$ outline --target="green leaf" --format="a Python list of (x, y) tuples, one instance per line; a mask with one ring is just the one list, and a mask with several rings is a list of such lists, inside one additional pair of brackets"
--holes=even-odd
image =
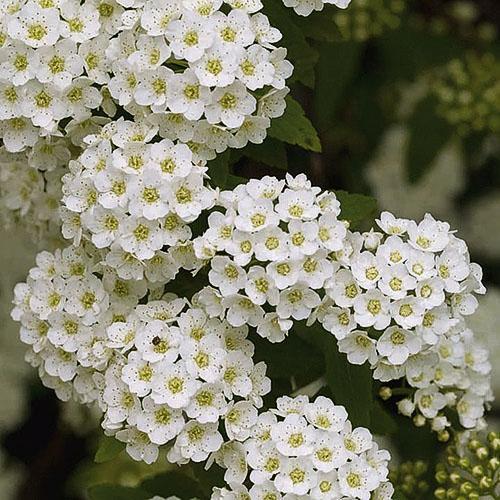
[(212, 186), (222, 189), (232, 189), (239, 184), (246, 182), (245, 178), (234, 175), (231, 171), (231, 167), (233, 163), (231, 153), (229, 149), (222, 153), (217, 155), (216, 158), (208, 162), (208, 173), (212, 182)]
[(349, 363), (345, 354), (339, 352), (336, 339), (329, 332), (324, 332), (324, 353), (326, 365), (326, 377), (328, 385), (332, 393), (334, 402), (344, 406), (348, 412), (349, 418), (354, 426), (359, 426), (370, 427), (370, 415), (373, 402), (372, 389), (372, 374), (369, 365), (366, 363), (360, 366)]
[(215, 159), (211, 160), (207, 163), (208, 169), (208, 174), (212, 180), (212, 184), (214, 187), (218, 187), (222, 189), (226, 189), (228, 182), (228, 178), (230, 174), (230, 150), (226, 150), (225, 152), (217, 155)]
[(272, 121), (272, 124), (269, 130), (269, 136), (279, 140), (290, 144), (297, 145), (307, 150), (317, 152), (321, 152), (321, 144), (317, 133), (310, 120), (306, 117), (303, 109), (299, 103), (290, 96), (286, 96), (287, 106), (284, 115)]
[(125, 443), (119, 441), (113, 437), (103, 436), (100, 441), (94, 459), (95, 463), (103, 463), (109, 461), (113, 459), (120, 453), (125, 449)]
[(370, 421), (371, 419), (371, 425), (370, 430), (374, 433), (380, 435), (387, 435), (396, 433), (398, 429), (398, 426), (395, 420), (392, 416), (382, 405), (379, 401), (374, 401), (371, 412)]
[(288, 49), (288, 57), (294, 65), (295, 69), (292, 78), (299, 81), (310, 88), (314, 87), (314, 82), (315, 78), (314, 69), (316, 63), (318, 59), (318, 54), (307, 41), (302, 31), (296, 23), (292, 9), (287, 8), (278, 0), (265, 2), (264, 12), (269, 18), (271, 25), (279, 29), (283, 36), (280, 44)]
[(421, 179), (430, 168), (437, 155), (449, 140), (453, 132), (453, 128), (448, 122), (437, 115), (436, 110), (437, 102), (433, 96), (429, 96), (418, 103), (414, 112), (409, 121), (409, 140), (406, 151), (406, 162), (408, 178), (411, 183), (414, 183)]
[(361, 62), (362, 50), (362, 45), (351, 42), (344, 42), (342, 43), (324, 43), (320, 45), (320, 58), (316, 68), (316, 83), (314, 95), (314, 111), (315, 123), (320, 130), (328, 130), (334, 125), (337, 109), (347, 89), (358, 71)]
[[(370, 416), (373, 404), (372, 383), (372, 374), (368, 362), (360, 366), (349, 363), (345, 354), (339, 352), (336, 338), (331, 334), (327, 332), (318, 324), (308, 327), (301, 323), (297, 323), (293, 328), (303, 339), (313, 343), (319, 348), (323, 354), (326, 370), (326, 380), (334, 403), (345, 407), (353, 426), (359, 426), (370, 427)], [(308, 365), (302, 363), (302, 368)]]
[(175, 495), (183, 500), (187, 500), (195, 497), (202, 498), (204, 497), (197, 479), (178, 471), (169, 471), (144, 480), (141, 484), (141, 489), (150, 493), (150, 496), (157, 495), (165, 497)]
[(372, 197), (355, 193), (351, 193), (341, 190), (337, 190), (335, 193), (341, 205), (341, 211), (340, 218), (347, 220), (350, 224), (350, 227), (355, 229), (359, 227), (362, 222), (371, 222), (376, 215), (378, 210), (377, 205), (377, 201)]
[(326, 5), (324, 9), (321, 11), (312, 12), (309, 16), (299, 19), (299, 26), (306, 37), (314, 40), (331, 42), (338, 41), (341, 36), (337, 26), (334, 21), (333, 16), (334, 9), (330, 9), (331, 6)]
[(242, 150), (242, 154), (247, 157), (275, 168), (284, 169), (286, 170), (288, 166), (287, 155), (285, 145), (281, 142), (269, 136), (262, 144), (250, 144)]
[(88, 493), (90, 500), (146, 500), (152, 497), (151, 493), (140, 488), (127, 487), (108, 484), (103, 484), (90, 487)]
[(260, 361), (265, 361), (268, 367), (268, 374), (272, 377), (290, 378), (292, 376), (301, 376), (307, 372), (307, 376), (312, 380), (321, 376), (325, 370), (321, 352), (314, 346), (295, 334), (290, 334), (284, 342), (272, 343), (259, 337), (251, 338), (255, 346), (255, 353), (254, 358), (255, 362)]

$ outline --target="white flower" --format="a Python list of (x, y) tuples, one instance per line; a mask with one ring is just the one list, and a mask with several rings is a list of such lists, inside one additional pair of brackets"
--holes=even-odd
[(172, 21), (169, 25), (165, 34), (170, 43), (170, 46), (173, 52), (178, 59), (185, 59), (189, 62), (194, 62), (201, 58), (206, 50), (212, 45), (214, 34), (209, 23), (204, 18), (197, 14), (188, 11), (184, 13), (181, 19)]
[(438, 252), (443, 250), (449, 241), (449, 233), (450, 225), (444, 222), (436, 221), (430, 214), (426, 214), (423, 220), (417, 225), (417, 223), (413, 221), (408, 221), (407, 230), (409, 237), (409, 243), (417, 249), (427, 252)]
[(290, 493), (298, 495), (305, 495), (310, 489), (316, 485), (317, 481), (317, 472), (314, 471), (312, 463), (308, 459), (291, 458), (284, 463), (274, 482), (278, 490), (284, 493)]
[(309, 220), (315, 218), (319, 213), (319, 207), (316, 203), (316, 198), (313, 192), (308, 190), (295, 190), (287, 189), (279, 195), (276, 210), (283, 220), (286, 221), (293, 219)]
[(359, 331), (354, 331), (338, 342), (339, 351), (347, 354), (348, 361), (353, 364), (361, 365), (367, 360), (372, 364), (376, 359), (376, 352), (375, 341), (368, 336), (365, 332)]
[(421, 347), (421, 341), (418, 336), (397, 326), (392, 326), (387, 329), (377, 341), (377, 351), (383, 356), (387, 356), (389, 362), (395, 365), (401, 365), (407, 360), (409, 356), (418, 353)]
[(439, 392), (439, 390), (434, 386), (424, 389), (418, 389), (414, 395), (414, 400), (422, 415), (428, 418), (434, 418), (438, 413), (438, 411), (445, 407), (447, 403), (445, 396)]
[(142, 218), (136, 218), (131, 216), (123, 221), (121, 225), (120, 234), (118, 241), (123, 250), (132, 254), (142, 260), (152, 258), (157, 250), (161, 249), (163, 245), (163, 239), (159, 225), (157, 221), (152, 221)]
[(236, 50), (219, 45), (216, 45), (206, 50), (202, 57), (193, 64), (192, 67), (201, 84), (208, 87), (224, 87), (233, 83), (235, 79), (235, 74), (237, 69), (238, 55)]
[(239, 401), (232, 406), (224, 417), (225, 428), (228, 435), (229, 439), (233, 440), (244, 441), (250, 436), (252, 427), (257, 421), (257, 410), (251, 403), (244, 401)]
[(254, 232), (261, 231), (271, 226), (277, 226), (279, 221), (278, 215), (274, 211), (272, 201), (267, 199), (259, 200), (257, 201), (250, 198), (244, 198), (238, 202), (238, 214), (235, 218), (235, 224), (236, 228), (243, 232)]
[(286, 456), (298, 456), (309, 455), (312, 451), (315, 438), (314, 428), (308, 425), (307, 421), (303, 417), (296, 414), (291, 414), (285, 417), (284, 422), (279, 422), (272, 427), (271, 432), (271, 436), (275, 442), (279, 452)]
[(141, 327), (136, 335), (135, 344), (145, 361), (156, 362), (162, 361), (173, 362), (177, 359), (179, 353), (180, 337), (180, 333), (176, 327), (168, 326), (161, 320), (154, 320)]
[(11, 45), (0, 48), (1, 59), (0, 68), (2, 79), (10, 82), (16, 86), (20, 86), (24, 84), (35, 77), (34, 51), (29, 47), (18, 41), (14, 41)]
[(163, 365), (153, 378), (152, 387), (152, 392), (151, 396), (154, 402), (158, 404), (166, 403), (173, 408), (182, 408), (188, 406), (191, 399), (198, 389), (201, 384), (188, 373), (184, 362), (180, 361), (174, 364)]
[(173, 113), (182, 113), (187, 120), (199, 120), (204, 113), (205, 108), (211, 99), (210, 89), (208, 87), (201, 85), (196, 75), (190, 68), (185, 71), (171, 78), (170, 83), (167, 100), (168, 106)]
[(205, 108), (205, 115), (209, 123), (215, 124), (221, 122), (229, 128), (236, 128), (241, 126), (246, 116), (250, 115), (256, 110), (256, 101), (254, 97), (248, 93), (244, 85), (240, 82), (236, 82), (223, 88), (218, 88), (211, 94), (211, 103)]
[(139, 430), (147, 434), (153, 444), (161, 445), (166, 443), (177, 436), (181, 432), (184, 427), (185, 423), (181, 410), (172, 409), (167, 405), (156, 405), (151, 398), (148, 397), (143, 400), (143, 410), (138, 417), (136, 425)]
[[(121, 380), (127, 384), (131, 392), (140, 396), (145, 396), (150, 393), (152, 385), (152, 380), (159, 367), (143, 359), (141, 353), (137, 351), (133, 351), (128, 354), (127, 364), (122, 367)], [(108, 328), (108, 337), (116, 335), (115, 325), (119, 328), (123, 325), (128, 328), (125, 331), (128, 336), (135, 337), (135, 331), (130, 331), (130, 326), (126, 323), (115, 323)]]
[(188, 417), (195, 419), (200, 423), (217, 422), (220, 416), (224, 415), (227, 410), (227, 403), (222, 389), (223, 389), (221, 384), (215, 383), (217, 384), (202, 384), (190, 403), (186, 410)]
[(365, 459), (356, 457), (349, 463), (340, 467), (338, 474), (340, 488), (342, 493), (345, 495), (357, 497), (362, 500), (368, 500), (370, 497), (370, 492), (376, 488), (379, 482), (376, 473), (372, 467), (367, 463)]
[[(182, 431), (179, 435), (176, 440), (174, 449), (177, 449), (182, 457), (196, 462), (200, 462), (206, 459), (210, 453), (217, 451), (223, 443), (223, 439), (221, 435), (217, 430), (217, 424), (212, 423), (202, 424), (193, 420), (187, 423)], [(171, 457), (171, 453), (167, 457), (170, 461)]]
[(239, 65), (236, 75), (241, 82), (243, 82), (248, 89), (253, 90), (259, 89), (273, 82), (275, 71), (273, 64), (269, 61), (270, 57), (270, 52), (261, 46), (262, 45), (255, 44), (249, 47), (248, 47)]
[(309, 288), (307, 284), (308, 283), (300, 282), (280, 292), (279, 302), (276, 308), (276, 311), (280, 318), (289, 318), (290, 316), (297, 320), (299, 320), (307, 318), (312, 310), (320, 304), (321, 300), (318, 294)]
[(118, 431), (115, 435), (116, 439), (126, 443), (126, 449), (128, 454), (136, 461), (143, 461), (147, 464), (152, 464), (157, 460), (159, 451), (157, 445), (151, 442), (147, 434), (133, 427), (129, 427)]
[(243, 268), (234, 263), (230, 258), (217, 256), (211, 260), (211, 269), (209, 272), (209, 280), (212, 285), (218, 288), (223, 296), (228, 296), (236, 293), (245, 286), (247, 278), (246, 274)]
[(35, 53), (36, 79), (42, 83), (51, 83), (61, 90), (68, 87), (71, 83), (72, 79), (80, 75), (83, 70), (83, 65), (80, 56), (76, 54), (77, 48), (76, 43), (67, 39), (63, 39), (52, 46), (39, 48)]
[(383, 330), (390, 324), (391, 318), (389, 311), (389, 299), (378, 290), (372, 289), (354, 299), (354, 316), (356, 321), (360, 326), (365, 327), (373, 326), (376, 330)]
[(68, 38), (78, 43), (81, 43), (96, 37), (98, 35), (100, 27), (99, 14), (94, 5), (87, 3), (81, 5), (77, 0), (68, 0), (61, 4), (60, 10), (61, 16), (64, 20), (61, 23), (60, 29), (62, 38)]
[(390, 307), (391, 313), (393, 318), (397, 324), (406, 329), (409, 329), (421, 324), (422, 322), (425, 310), (423, 305), (416, 297), (409, 297), (393, 302)]
[(209, 335), (202, 338), (199, 342), (193, 339), (185, 340), (180, 347), (180, 352), (181, 356), (185, 362), (187, 371), (194, 377), (198, 377), (207, 382), (213, 383), (219, 380), (222, 374), (225, 360), (226, 352), (222, 347), (219, 338), (213, 335)]
[(8, 24), (8, 35), (14, 39), (19, 40), (32, 47), (36, 48), (54, 45), (60, 34), (60, 21), (59, 12), (54, 8), (43, 8), (35, 1), (31, 0), (26, 3), (10, 20)]

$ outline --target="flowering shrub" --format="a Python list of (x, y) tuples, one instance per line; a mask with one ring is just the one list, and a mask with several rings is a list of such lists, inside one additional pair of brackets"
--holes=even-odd
[[(130, 498), (187, 498), (289, 500), (303, 498), (383, 500), (411, 491), (414, 478), (404, 478), (394, 486), (389, 482), (389, 451), (380, 448), (372, 435), (412, 425), (434, 431), (439, 442), (485, 428), (484, 414), (492, 399), (488, 353), (477, 341), (468, 323), (484, 290), (481, 266), (471, 261), (467, 245), (450, 226), (427, 213), (419, 222), (378, 210), (370, 197), (320, 189), (306, 174), (260, 175), (260, 161), (278, 169), (288, 162), (284, 144), (320, 153), (321, 139), (299, 103), (289, 95), (293, 63), (301, 65), (293, 78), (305, 87), (313, 86), (317, 55), (305, 38), (331, 42), (328, 23), (315, 25), (303, 18), (325, 9), (344, 38), (363, 40), (398, 25), (404, 2), (369, 3), (360, 1), (353, 15), (328, 10), (327, 3), (346, 8), (349, 0), (286, 0), (276, 3), (253, 0), (102, 0), (78, 1), (31, 0), (1, 7), (0, 88), (0, 169), (2, 214), (7, 226), (21, 221), (42, 239), (59, 240), (58, 249), (39, 252), (25, 282), (16, 285), (12, 318), (20, 323), (20, 338), (28, 347), (26, 359), (61, 400), (88, 406), (100, 413), (104, 438), (95, 459), (105, 461), (124, 449), (132, 459), (150, 466), (165, 459), (169, 464), (167, 486), (140, 485)], [(257, 167), (246, 172), (244, 158), (256, 159)], [(374, 14), (378, 24), (366, 28), (367, 12)], [(91, 493), (92, 500), (115, 495), (104, 488), (105, 494)], [(446, 92), (436, 94), (445, 102)]]

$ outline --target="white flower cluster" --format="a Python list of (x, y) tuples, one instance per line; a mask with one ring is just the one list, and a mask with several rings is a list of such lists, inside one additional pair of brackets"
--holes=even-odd
[(78, 244), (83, 233), (98, 248), (111, 249), (106, 261), (117, 270), (121, 277), (139, 279), (143, 277), (129, 268), (137, 268), (137, 273), (142, 273), (142, 262), (161, 259), (167, 276), (175, 275), (178, 267), (176, 262), (171, 259), (165, 260), (166, 254), (160, 250), (164, 247), (172, 247), (191, 238), (191, 231), (187, 223), (194, 221), (202, 212), (212, 206), (216, 197), (216, 191), (204, 185), (206, 167), (202, 167), (199, 155), (194, 155), (186, 144), (173, 142), (168, 138), (152, 141), (160, 129), (147, 121), (133, 122), (121, 120), (104, 125), (99, 135), (87, 136), (88, 146), (76, 161), (69, 162), (70, 172), (63, 177), (63, 235)]
[(392, 498), (393, 486), (387, 482), (389, 454), (386, 450), (379, 450), (368, 429), (360, 427), (353, 429), (344, 406), (335, 406), (330, 399), (320, 396), (311, 403), (306, 396), (282, 397), (277, 400), (277, 408), (261, 413), (253, 419), (253, 425), (226, 443), (215, 455), (216, 462), (226, 470), (225, 479), (232, 489), (215, 489), (211, 500), (235, 500), (248, 497), (254, 500), (290, 500), (302, 498), (317, 500), (361, 499), (366, 500), (371, 498), (386, 499)]
[(21, 340), (30, 346), (26, 359), (37, 368), (44, 385), (54, 389), (61, 400), (73, 398), (84, 404), (97, 403), (104, 415), (102, 425), (106, 433), (126, 443), (127, 452), (135, 459), (151, 463), (157, 459), (160, 445), (171, 444), (167, 459), (175, 463), (204, 460), (222, 446), (223, 438), (218, 429), (219, 420), (224, 421), (228, 434), (234, 433), (237, 425), (233, 418), (236, 413), (255, 415), (270, 387), (264, 362), (253, 364), (254, 345), (247, 339), (248, 327), (235, 328), (223, 321), (208, 318), (204, 310), (171, 293), (164, 293), (163, 286), (158, 289), (148, 289), (148, 283), (142, 280), (124, 281), (100, 262), (99, 254), (85, 251), (84, 247), (69, 247), (56, 253), (42, 252), (37, 257), (37, 267), (31, 269), (27, 282), (16, 285), (13, 318), (21, 322)]
[(7, 229), (21, 224), (31, 235), (34, 240), (39, 240), (59, 239), (60, 235), (59, 211), (62, 194), (62, 185), (61, 178), (67, 170), (66, 166), (72, 154), (65, 139), (61, 138), (49, 142), (46, 138), (40, 138), (32, 148), (16, 153), (8, 152), (4, 147), (0, 148), (0, 216), (3, 226)]
[(228, 147), (242, 147), (249, 141), (259, 143), (264, 139), (271, 118), (282, 115), (285, 107), (284, 98), (288, 91), (285, 82), (294, 69), (286, 59), (286, 49), (274, 47), (282, 36), (261, 12), (261, 1), (183, 0), (85, 0), (22, 0), (18, 2), (4, 2), (0, 8), (0, 125), (8, 149), (15, 152), (34, 144), (39, 136), (64, 134), (67, 121), (79, 123), (101, 112), (113, 117), (118, 106), (138, 119), (152, 113), (157, 120), (175, 123), (171, 131), (183, 129), (181, 140), (202, 143), (219, 153)]
[(321, 11), (326, 4), (334, 5), (342, 9), (344, 9), (348, 7), (351, 1), (352, 0), (282, 0), (285, 6), (293, 8), (295, 12), (299, 15), (304, 16), (309, 16), (312, 12), (317, 11)]
[[(484, 403), (490, 399), (489, 378), (490, 367), (485, 351), (481, 350), (466, 331), (464, 317), (472, 314), (477, 306), (476, 293), (484, 293), (481, 268), (471, 262), (466, 244), (455, 236), (447, 223), (436, 221), (429, 214), (420, 223), (395, 217), (385, 211), (378, 222), (383, 232), (353, 233), (338, 218), (340, 208), (335, 196), (312, 186), (303, 175), (293, 178), (287, 174), (286, 182), (268, 177), (241, 185), (231, 192), (221, 192), (218, 203), (225, 210), (209, 214), (207, 231), (192, 242), (196, 257), (210, 261), (208, 277), (211, 286), (204, 290), (203, 298), (213, 315), (222, 315), (233, 326), (247, 324), (256, 328), (257, 333), (273, 342), (283, 341), (294, 321), (307, 319), (309, 326), (317, 320), (338, 340), (339, 349), (354, 364), (370, 363), (376, 379), (386, 382), (405, 377), (412, 387), (435, 393), (442, 407), (460, 405), (459, 416), (464, 427), (474, 427), (483, 413)], [(455, 356), (446, 355), (448, 342), (453, 343)]]
[[(434, 220), (428, 213), (420, 223), (396, 217), (384, 211), (377, 222), (383, 233), (373, 232), (351, 235), (351, 252), (347, 266), (339, 268), (325, 286), (326, 294), (318, 318), (324, 328), (337, 338), (340, 351), (346, 353), (349, 361), (355, 365), (368, 361), (374, 370), (374, 378), (385, 382), (405, 377), (410, 386), (418, 389), (415, 394), (416, 401), (424, 397), (422, 404), (416, 404), (425, 418), (434, 418), (445, 406), (456, 407), (463, 427), (475, 427), (484, 411), (484, 403), (492, 398), (489, 383), (490, 366), (486, 351), (478, 347), (470, 330), (466, 329), (464, 317), (471, 315), (477, 307), (477, 300), (474, 294), (483, 294), (485, 289), (481, 282), (483, 270), (471, 261), (465, 242), (454, 235), (447, 223)], [(440, 418), (440, 424), (434, 423), (436, 429), (450, 423)], [(425, 411), (426, 402), (434, 409)]]
[(222, 311), (229, 323), (235, 326), (246, 324), (257, 328), (259, 334), (273, 342), (283, 341), (294, 320), (307, 319), (321, 303), (321, 290), (339, 266), (330, 256), (344, 249), (347, 231), (346, 224), (338, 220), (341, 206), (333, 193), (321, 192), (320, 188), (312, 187), (304, 174), (294, 177), (287, 174), (286, 181), (268, 177), (237, 186), (233, 191), (220, 193), (218, 204), (224, 207), (225, 212), (212, 212), (208, 218), (208, 230), (192, 242), (196, 256), (201, 259), (210, 259), (209, 283), (213, 286), (206, 289), (205, 296), (211, 291), (219, 297)]

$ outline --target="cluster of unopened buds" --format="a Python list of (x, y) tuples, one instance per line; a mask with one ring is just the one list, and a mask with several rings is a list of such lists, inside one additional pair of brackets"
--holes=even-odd
[(440, 500), (449, 498), (477, 500), (481, 498), (498, 498), (500, 494), (500, 436), (498, 432), (491, 432), (486, 435), (471, 433), (466, 433), (458, 436), (454, 444), (447, 447), (446, 462), (438, 464), (437, 471), (435, 477), (440, 486), (434, 492), (435, 498)]

